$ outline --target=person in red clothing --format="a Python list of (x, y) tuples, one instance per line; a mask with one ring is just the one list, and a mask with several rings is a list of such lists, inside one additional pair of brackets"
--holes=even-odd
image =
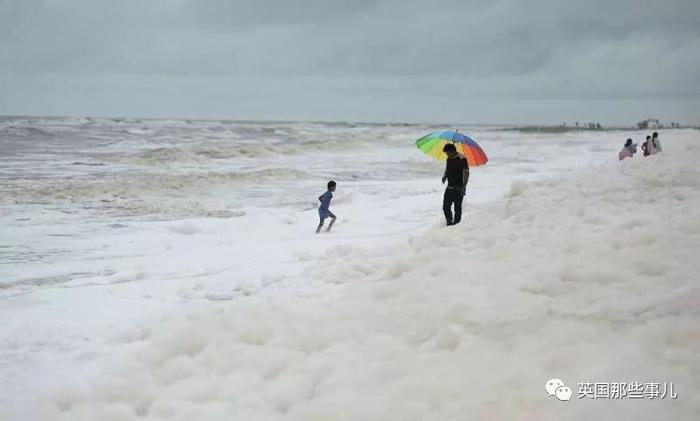
[(626, 158), (632, 158), (635, 153), (636, 153), (637, 149), (636, 150), (637, 145), (633, 143), (632, 139), (628, 138), (621, 151), (619, 152), (618, 156), (620, 161), (625, 159)]

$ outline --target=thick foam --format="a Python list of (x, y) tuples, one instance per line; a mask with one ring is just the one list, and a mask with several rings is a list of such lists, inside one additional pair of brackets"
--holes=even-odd
[[(474, 205), (461, 226), (432, 229), (405, 244), (371, 251), (340, 247), (319, 258), (306, 275), (325, 281), (317, 294), (302, 297), (259, 293), (138, 328), (122, 338), (125, 352), (92, 381), (63, 384), (42, 409), (45, 419), (292, 419), (396, 420), (417, 419), (581, 419), (596, 417), (624, 419), (693, 419), (700, 406), (694, 395), (698, 380), (697, 351), (700, 347), (700, 295), (695, 284), (700, 265), (695, 255), (700, 245), (700, 150), (696, 137), (664, 143), (666, 155), (597, 165), (567, 177), (530, 183), (516, 182), (502, 201)], [(577, 381), (674, 381), (679, 394), (678, 400), (577, 400)], [(552, 376), (563, 379), (575, 393), (570, 403), (547, 399), (542, 384)]]

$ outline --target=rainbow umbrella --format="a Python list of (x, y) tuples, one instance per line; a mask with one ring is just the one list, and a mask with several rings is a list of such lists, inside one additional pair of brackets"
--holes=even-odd
[(447, 156), (443, 151), (444, 144), (453, 143), (459, 153), (466, 157), (470, 166), (478, 166), (486, 164), (488, 159), (485, 153), (482, 149), (474, 140), (463, 134), (456, 131), (439, 131), (427, 135), (417, 140), (416, 143), (417, 148), (423, 152), (440, 160), (446, 160)]

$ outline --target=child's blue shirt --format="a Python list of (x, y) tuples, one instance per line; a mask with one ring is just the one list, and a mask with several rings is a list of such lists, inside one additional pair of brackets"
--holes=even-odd
[(319, 211), (328, 211), (329, 209), (330, 203), (333, 196), (332, 192), (329, 190), (324, 193), (320, 198), (320, 202)]

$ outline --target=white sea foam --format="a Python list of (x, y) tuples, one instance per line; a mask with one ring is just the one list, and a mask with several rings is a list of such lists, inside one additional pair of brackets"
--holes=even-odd
[[(565, 179), (522, 184), (509, 194), (509, 204), (491, 203), (472, 208), (465, 223), (452, 229), (432, 229), (405, 245), (377, 250), (370, 255), (344, 248), (326, 256), (335, 267), (320, 270), (326, 283), (343, 285), (342, 291), (298, 300), (259, 294), (237, 299), (237, 303), (166, 320), (130, 333), (141, 342), (126, 359), (102, 373), (99, 380), (64, 390), (52, 400), (48, 416), (53, 419), (231, 419), (342, 419), (353, 420), (460, 419), (468, 413), (480, 419), (590, 419), (591, 415), (621, 419), (692, 419), (700, 410), (700, 401), (694, 397), (698, 380), (697, 351), (700, 347), (700, 295), (695, 281), (700, 265), (694, 257), (700, 245), (700, 171), (695, 163), (700, 156), (700, 144), (685, 143), (685, 154), (597, 166)], [(610, 402), (575, 399), (568, 406), (546, 399), (541, 383), (554, 375), (574, 386), (579, 381), (673, 380), (681, 397), (676, 400)]]
[[(87, 207), (84, 198), (66, 204), (50, 196), (44, 204), (19, 203), (4, 208), (0, 257), (1, 378), (0, 419), (349, 419), (587, 419), (592, 416), (625, 419), (693, 419), (700, 409), (694, 388), (698, 381), (699, 297), (695, 282), (700, 231), (697, 160), (700, 154), (697, 131), (664, 131), (664, 155), (616, 162), (616, 152), (628, 133), (539, 135), (494, 131), (478, 136), (491, 156), (491, 165), (473, 170), (463, 225), (441, 229), (439, 166), (414, 151), (408, 127), (393, 140), (404, 139), (405, 146), (377, 147), (265, 159), (309, 174), (283, 182), (253, 178), (240, 184), (244, 206), (228, 207), (224, 198), (182, 190), (161, 204), (201, 210), (173, 220), (161, 216), (168, 210), (154, 207), (149, 215)], [(581, 381), (674, 381), (679, 394), (678, 400), (613, 402), (576, 399), (576, 382)], [(343, 173), (333, 205), (339, 219), (333, 233), (315, 236), (315, 200), (327, 179)], [(570, 403), (548, 400), (542, 386), (551, 377), (562, 378), (575, 394)], [(123, 168), (110, 162), (105, 168), (83, 167), (93, 179), (119, 177)], [(190, 168), (156, 168), (165, 175), (211, 170), (220, 160), (205, 160)], [(61, 130), (74, 130), (74, 124), (129, 128), (137, 122), (61, 122)], [(341, 128), (309, 125), (284, 127), (316, 137)], [(151, 126), (212, 128), (213, 123), (160, 122)], [(167, 199), (141, 188), (142, 200), (156, 204)], [(393, 129), (352, 127), (378, 137)], [(32, 170), (26, 153), (19, 153), (27, 174)], [(240, 171), (251, 162), (226, 161)], [(227, 211), (226, 219), (205, 213)], [(244, 129), (267, 134), (263, 126)], [(47, 185), (53, 181), (36, 178), (33, 183)], [(69, 153), (65, 162), (82, 160)], [(58, 164), (50, 171), (68, 171)]]

